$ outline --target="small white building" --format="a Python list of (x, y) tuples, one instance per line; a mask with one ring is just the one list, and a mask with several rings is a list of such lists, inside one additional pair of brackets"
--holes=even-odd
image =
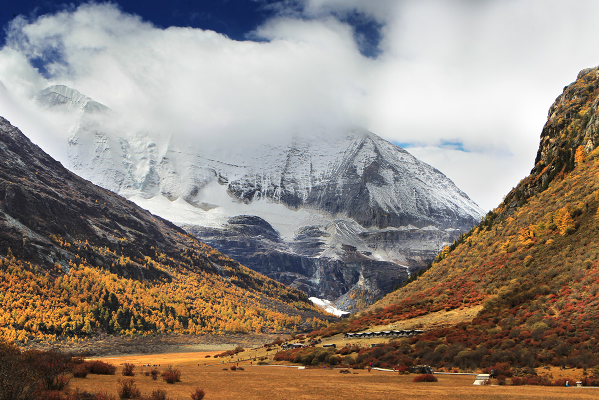
[(489, 384), (490, 376), (490, 374), (478, 374), (476, 377), (474, 382), (473, 385), (485, 385)]

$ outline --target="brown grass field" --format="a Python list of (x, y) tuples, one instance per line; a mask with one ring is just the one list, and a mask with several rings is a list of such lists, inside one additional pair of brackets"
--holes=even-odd
[(471, 322), (482, 309), (483, 305), (474, 306), (444, 311), (444, 310), (429, 313), (425, 315), (404, 320), (397, 321), (390, 324), (375, 326), (365, 330), (370, 332), (397, 329), (420, 329), (429, 330), (438, 329), (450, 326), (454, 326), (463, 322)]
[[(341, 374), (338, 369), (300, 369), (289, 366), (257, 366), (255, 362), (250, 367), (250, 361), (242, 361), (238, 364), (243, 367), (244, 371), (231, 371), (229, 367), (234, 364), (221, 359), (205, 358), (219, 352), (198, 352), (194, 353), (182, 353), (113, 357), (102, 359), (119, 366), (116, 375), (111, 376), (89, 375), (85, 378), (73, 378), (69, 385), (71, 389), (78, 388), (92, 392), (103, 391), (116, 396), (119, 379), (125, 379), (121, 374), (122, 363), (132, 363), (136, 365), (134, 378), (143, 395), (149, 395), (153, 390), (162, 389), (167, 391), (170, 400), (190, 399), (190, 395), (197, 387), (206, 390), (206, 399), (351, 399), (362, 398), (371, 400), (400, 398), (408, 399), (599, 399), (599, 389), (592, 388), (520, 386), (473, 386), (474, 375), (436, 375), (439, 381), (435, 383), (417, 383), (411, 382), (415, 375), (401, 375), (392, 372), (359, 370), (351, 370), (351, 374)], [(157, 368), (162, 371), (169, 365), (182, 372), (180, 383), (168, 384), (159, 377), (155, 382), (145, 372), (151, 369), (142, 365), (161, 365)], [(264, 348), (240, 353), (240, 358), (259, 357), (266, 354)]]

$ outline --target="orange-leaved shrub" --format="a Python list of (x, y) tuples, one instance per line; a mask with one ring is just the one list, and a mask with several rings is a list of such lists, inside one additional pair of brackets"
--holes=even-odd
[(434, 375), (430, 374), (423, 374), (415, 377), (414, 376), (413, 382), (437, 382), (438, 380)]
[(205, 395), (205, 391), (203, 389), (197, 388), (196, 387), (195, 393), (194, 391), (191, 395), (191, 399), (194, 400), (201, 400), (203, 399)]
[(139, 399), (141, 396), (141, 391), (136, 387), (134, 379), (128, 379), (120, 380), (119, 378), (119, 387), (117, 390), (120, 399)]
[(181, 381), (180, 379), (181, 375), (181, 371), (177, 369), (173, 369), (169, 366), (167, 370), (163, 371), (162, 376), (164, 381), (169, 384), (173, 384)]
[(133, 376), (135, 375), (134, 371), (135, 367), (135, 365), (130, 363), (125, 363), (122, 370), (122, 375), (125, 376)]

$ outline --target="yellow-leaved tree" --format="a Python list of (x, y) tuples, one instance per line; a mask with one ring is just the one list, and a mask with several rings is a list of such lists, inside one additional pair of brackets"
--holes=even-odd
[(587, 155), (585, 150), (583, 146), (581, 144), (577, 149), (575, 153), (575, 163), (578, 164), (583, 163), (586, 161), (586, 157)]
[(556, 223), (559, 229), (562, 236), (574, 232), (575, 228), (574, 222), (569, 212), (566, 207), (564, 207), (558, 211)]

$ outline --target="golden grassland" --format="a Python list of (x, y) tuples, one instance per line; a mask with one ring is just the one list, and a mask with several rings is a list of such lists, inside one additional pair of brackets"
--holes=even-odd
[(372, 332), (389, 330), (418, 329), (430, 330), (452, 326), (465, 322), (471, 322), (483, 308), (483, 305), (475, 305), (477, 306), (464, 307), (457, 309), (447, 310), (443, 310), (416, 317), (406, 320), (400, 320), (392, 323), (372, 326), (364, 331)]
[[(257, 365), (253, 359), (268, 355), (266, 349), (260, 348), (240, 353), (238, 357), (247, 359), (238, 363), (244, 371), (231, 371), (230, 366), (235, 365), (237, 357), (222, 359), (212, 357), (219, 352), (180, 353), (114, 357), (102, 359), (119, 366), (115, 376), (89, 375), (85, 378), (72, 378), (70, 385), (71, 390), (77, 388), (92, 392), (103, 391), (116, 396), (120, 379), (126, 379), (121, 374), (122, 364), (127, 363), (136, 364), (134, 382), (145, 396), (158, 389), (166, 390), (170, 399), (175, 400), (190, 399), (190, 394), (198, 387), (206, 391), (206, 399), (353, 399), (357, 398), (380, 399), (400, 398), (415, 399), (596, 399), (599, 395), (599, 389), (592, 388), (523, 386), (473, 386), (474, 375), (437, 375), (438, 383), (413, 383), (414, 374), (406, 375), (383, 371), (351, 370), (350, 374), (341, 374), (339, 369), (302, 369), (289, 365)], [(181, 371), (181, 382), (169, 385), (160, 378), (155, 381), (144, 373), (153, 365), (161, 365), (157, 368), (162, 371), (168, 366)]]

